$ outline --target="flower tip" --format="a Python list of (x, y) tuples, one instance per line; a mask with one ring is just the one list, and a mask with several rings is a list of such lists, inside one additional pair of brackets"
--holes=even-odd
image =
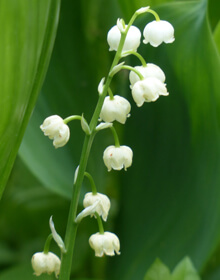
[(121, 33), (125, 32), (126, 26), (125, 28), (125, 23), (123, 19), (118, 18), (117, 21), (117, 26)]
[(146, 6), (148, 7), (143, 7), (137, 10), (136, 13), (139, 15), (143, 13), (145, 13), (149, 10), (150, 6)]

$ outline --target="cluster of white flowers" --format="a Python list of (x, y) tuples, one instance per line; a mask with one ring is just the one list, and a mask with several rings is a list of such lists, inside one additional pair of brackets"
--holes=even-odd
[[(168, 94), (165, 83), (165, 75), (161, 68), (155, 64), (149, 63), (148, 64), (134, 67), (135, 71), (131, 71), (129, 77), (130, 81), (130, 85), (132, 92), (132, 96), (138, 107), (142, 106), (144, 102), (152, 102), (157, 100), (160, 95), (167, 96)], [(104, 102), (100, 115), (100, 119), (109, 122), (117, 121), (123, 124), (125, 123), (128, 116), (130, 116), (131, 104), (124, 98), (116, 95), (114, 96), (106, 96)], [(156, 47), (163, 42), (168, 43), (172, 43), (174, 40), (174, 31), (173, 27), (169, 22), (160, 20), (161, 21), (155, 21), (148, 23), (144, 29), (144, 43), (149, 43), (153, 46)], [(111, 169), (120, 170), (131, 166), (132, 162), (133, 152), (129, 147), (125, 146), (115, 147), (117, 146), (108, 146), (104, 152), (103, 156), (104, 162), (110, 172)], [(122, 54), (128, 52), (137, 52), (137, 48), (139, 47), (141, 40), (141, 32), (137, 27), (131, 26), (127, 33), (124, 45), (122, 49)], [(127, 26), (125, 24), (124, 29), (121, 20), (118, 20), (116, 25), (109, 30), (107, 37), (107, 41), (109, 45), (109, 51), (113, 50), (117, 51), (121, 37), (121, 33), (124, 32)], [(136, 70), (142, 75), (143, 79), (140, 79), (139, 75), (137, 75)], [(102, 78), (102, 88), (104, 81)]]
[[(140, 54), (136, 53), (141, 41), (141, 32), (137, 27), (132, 25), (132, 18), (128, 25), (125, 24), (123, 19), (118, 19), (117, 24), (110, 29), (107, 36), (110, 51), (117, 51), (116, 60), (124, 57), (131, 54), (136, 55), (143, 64), (133, 67), (124, 64), (124, 62), (113, 66), (107, 78), (103, 78), (99, 84), (98, 91), (102, 106), (97, 106), (100, 110), (96, 116), (99, 121), (104, 121), (94, 128), (93, 118), (89, 126), (83, 116), (71, 116), (63, 120), (60, 116), (54, 115), (47, 118), (40, 127), (44, 134), (53, 140), (53, 144), (56, 148), (64, 146), (69, 141), (70, 133), (67, 123), (72, 120), (77, 119), (81, 120), (82, 130), (88, 135), (94, 134), (102, 129), (111, 128), (115, 141), (115, 145), (110, 145), (104, 150), (103, 157), (104, 163), (109, 171), (126, 169), (132, 165), (133, 153), (130, 147), (119, 144), (119, 140), (115, 129), (113, 125), (114, 120), (124, 125), (128, 117), (130, 116), (131, 106), (128, 100), (118, 95), (114, 95), (109, 87), (110, 80), (116, 73), (122, 69), (127, 69), (131, 71), (129, 75), (130, 85), (132, 96), (138, 108), (146, 102), (153, 102), (157, 100), (160, 95), (167, 96), (168, 94), (165, 82), (166, 76), (160, 67), (152, 63), (146, 63)], [(105, 194), (97, 193), (92, 180), (93, 191), (86, 194), (83, 201), (84, 210), (75, 218), (75, 223), (79, 223), (84, 217), (89, 216), (97, 218), (99, 226), (99, 232), (92, 235), (89, 239), (89, 244), (95, 251), (96, 256), (101, 257), (105, 254), (111, 256), (116, 253), (120, 255), (120, 243), (118, 237), (113, 233), (104, 231), (102, 224), (101, 218), (106, 222), (111, 204), (109, 199)], [(158, 15), (147, 7), (136, 10), (136, 15), (149, 11), (155, 15), (156, 21), (149, 22), (145, 27), (143, 33), (144, 38), (143, 43), (148, 43), (155, 47), (159, 46), (162, 42), (171, 43), (174, 41), (174, 28), (169, 22), (159, 19)], [(36, 275), (55, 272), (56, 278), (59, 273), (60, 267), (60, 261), (57, 256), (50, 252), (48, 253), (36, 253), (32, 259), (32, 265)], [(65, 247), (62, 240), (55, 230), (53, 223), (51, 218), (51, 228), (54, 239), (65, 254)], [(78, 174), (78, 167), (75, 173), (74, 183), (76, 183)], [(89, 176), (86, 171), (83, 176)], [(109, 96), (105, 95), (109, 92)], [(104, 83), (106, 79), (106, 86)]]
[[(163, 71), (158, 66), (151, 63), (149, 63), (145, 66), (137, 66), (133, 68), (143, 76), (143, 80), (140, 80), (139, 76), (135, 72), (131, 71), (129, 76), (131, 85), (132, 93), (133, 98), (136, 103), (138, 107), (142, 106), (144, 102), (152, 102), (157, 100), (160, 95), (167, 96), (168, 94), (166, 87), (165, 80), (165, 75)], [(159, 20), (148, 23), (143, 30), (144, 39), (143, 41), (145, 44), (149, 43), (155, 47), (159, 46), (163, 42), (167, 43), (171, 43), (175, 40), (174, 37), (174, 29), (172, 25), (168, 22), (163, 20)], [(138, 47), (140, 44), (140, 36), (141, 32), (137, 27), (132, 26), (128, 31), (122, 52), (130, 51), (131, 52), (136, 52)], [(119, 25), (115, 25), (108, 33), (107, 40), (111, 50), (117, 50), (121, 36), (121, 33)], [(108, 114), (104, 106), (102, 114)], [(120, 112), (123, 114), (123, 111)], [(119, 112), (116, 113), (119, 115)]]

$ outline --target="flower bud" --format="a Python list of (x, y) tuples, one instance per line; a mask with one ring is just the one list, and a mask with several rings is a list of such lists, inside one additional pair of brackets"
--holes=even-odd
[(94, 249), (95, 253), (95, 256), (100, 257), (101, 257), (105, 254), (111, 256), (115, 255), (115, 251), (118, 255), (120, 254), (119, 249), (120, 251), (120, 243), (118, 237), (114, 234), (110, 232), (104, 232), (104, 234), (97, 233), (92, 235), (89, 239), (89, 243), (92, 249)]
[(158, 79), (154, 77), (150, 77), (143, 80), (141, 80), (135, 83), (132, 89), (132, 94), (133, 98), (136, 103), (138, 107), (142, 106), (144, 102), (149, 102), (156, 101), (159, 97), (161, 95), (167, 96), (169, 93), (167, 92), (166, 85), (163, 83)]
[(100, 115), (100, 119), (105, 121), (106, 122), (112, 122), (116, 120), (117, 121), (123, 124), (125, 123), (131, 109), (131, 106), (129, 102), (124, 98), (120, 96), (116, 95), (115, 94), (114, 99), (111, 99), (109, 96), (105, 97), (105, 98)]
[(50, 252), (49, 251), (46, 255), (44, 252), (37, 252), (39, 253), (35, 253), (32, 257), (32, 261), (31, 259), (33, 269), (36, 276), (40, 276), (43, 272), (44, 273), (50, 274), (54, 272), (56, 277), (58, 277), (60, 270), (61, 261), (60, 260), (56, 255)]
[[(159, 66), (156, 65), (151, 63), (148, 63), (147, 66), (139, 66), (133, 67), (136, 69), (142, 74), (144, 78), (153, 77), (157, 78), (158, 79), (162, 82), (165, 82), (165, 75), (164, 73)], [(135, 83), (140, 80), (139, 76), (133, 71), (130, 71), (129, 77), (131, 85), (131, 89)]]
[(109, 171), (111, 171), (111, 169), (117, 170), (121, 170), (124, 166), (124, 168), (126, 171), (127, 167), (131, 167), (133, 154), (132, 149), (127, 146), (123, 146), (117, 147), (112, 145), (112, 146), (107, 147), (104, 152), (103, 157), (104, 162)]
[(153, 46), (155, 47), (159, 46), (162, 42), (168, 43), (172, 43), (175, 40), (174, 35), (174, 29), (172, 25), (169, 22), (162, 20), (158, 21), (153, 21), (147, 24), (144, 29), (143, 34), (145, 38), (143, 41), (145, 44), (149, 43)]
[(54, 140), (53, 143), (53, 144), (55, 147), (56, 148), (64, 146), (68, 141), (70, 136), (70, 133), (68, 125), (65, 124), (62, 118), (57, 115), (52, 115), (44, 120), (43, 124), (40, 127), (41, 129), (44, 133), (44, 135), (49, 137), (49, 138)]
[(93, 204), (97, 202), (95, 201), (99, 201), (99, 202), (96, 206), (94, 210), (94, 213), (91, 214), (91, 216), (94, 216), (95, 211), (96, 212), (100, 215), (98, 216), (102, 216), (103, 220), (106, 221), (107, 219), (108, 214), (110, 207), (111, 204), (109, 199), (106, 195), (99, 193), (93, 194), (90, 192), (88, 193), (86, 193), (86, 194), (83, 201), (83, 206), (86, 208), (90, 206), (95, 205)]
[[(133, 26), (131, 26), (128, 31), (123, 48), (122, 52), (129, 51), (136, 51), (140, 44), (141, 37), (141, 33), (139, 29), (137, 27)], [(109, 31), (107, 37), (107, 41), (110, 47), (109, 49), (110, 51), (114, 50), (117, 51), (121, 37), (121, 33), (117, 25), (114, 25)]]

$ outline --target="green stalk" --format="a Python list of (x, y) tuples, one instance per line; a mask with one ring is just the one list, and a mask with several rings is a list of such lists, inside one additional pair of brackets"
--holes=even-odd
[(122, 69), (126, 69), (132, 71), (138, 75), (140, 79), (140, 80), (144, 80), (144, 76), (139, 72), (141, 71), (139, 71), (133, 67), (128, 65), (124, 65), (120, 68)]
[(48, 254), (50, 247), (51, 239), (52, 241), (53, 237), (52, 234), (50, 234), (47, 239), (44, 246), (44, 251), (43, 249), (44, 254)]
[(95, 217), (96, 216), (99, 229), (99, 233), (102, 234), (104, 234), (104, 229), (101, 217), (99, 215), (96, 211), (95, 213)]
[(145, 60), (142, 55), (134, 51), (127, 51), (123, 53), (123, 57), (125, 57), (129, 55), (133, 55), (137, 57), (139, 59), (142, 64), (142, 66), (146, 67), (147, 65), (147, 64)]
[(116, 66), (121, 58), (121, 55), (127, 33), (130, 27), (135, 19), (138, 15), (134, 14), (129, 23), (125, 31), (126, 32), (121, 33), (121, 37), (119, 45), (106, 80), (102, 94), (100, 94), (96, 107), (89, 125), (91, 133), (90, 135), (86, 135), (84, 141), (80, 161), (78, 173), (76, 181), (73, 187), (73, 191), (69, 214), (66, 231), (65, 240), (66, 253), (62, 255), (61, 262), (61, 266), (59, 280), (69, 280), (71, 271), (73, 252), (77, 230), (78, 225), (74, 221), (76, 217), (81, 186), (84, 176), (93, 140), (96, 133), (95, 129), (97, 125), (102, 106), (112, 79), (110, 75), (111, 70)]
[(120, 147), (120, 144), (118, 136), (116, 131), (114, 127), (113, 126), (111, 127), (110, 128), (113, 134), (115, 142), (115, 147)]
[(95, 195), (97, 194), (97, 191), (95, 183), (93, 177), (87, 172), (85, 172), (84, 175), (85, 176), (89, 179), (92, 190), (92, 194)]

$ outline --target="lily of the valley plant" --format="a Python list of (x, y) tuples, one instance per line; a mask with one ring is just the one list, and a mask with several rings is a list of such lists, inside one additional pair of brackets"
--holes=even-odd
[[(150, 9), (150, 7), (144, 7), (135, 12), (128, 24), (125, 24), (124, 19), (118, 19), (117, 24), (110, 29), (107, 36), (110, 51), (116, 51), (115, 56), (110, 69), (106, 77), (102, 78), (98, 86), (98, 101), (92, 117), (89, 123), (85, 120), (84, 116), (73, 115), (63, 119), (59, 116), (55, 115), (46, 118), (40, 127), (44, 134), (53, 140), (53, 145), (57, 148), (66, 145), (70, 138), (70, 131), (67, 123), (73, 120), (80, 120), (82, 129), (85, 134), (85, 138), (82, 150), (80, 162), (75, 172), (73, 191), (65, 237), (64, 242), (56, 231), (51, 216), (50, 223), (51, 233), (47, 239), (43, 252), (35, 253), (32, 258), (32, 265), (36, 276), (41, 275), (43, 273), (53, 274), (61, 280), (66, 280), (70, 279), (71, 267), (77, 228), (82, 219), (88, 216), (95, 218), (98, 224), (99, 231), (93, 234), (89, 239), (89, 243), (91, 247), (95, 252), (95, 256), (100, 257), (104, 255), (112, 256), (116, 254), (120, 255), (120, 244), (119, 239), (116, 234), (104, 230), (103, 224), (102, 220), (106, 222), (111, 204), (110, 199), (105, 195), (97, 192), (96, 186), (92, 176), (86, 169), (92, 144), (96, 135), (100, 130), (107, 129), (111, 129), (115, 142), (104, 150), (103, 159), (108, 171), (126, 169), (132, 165), (133, 156), (133, 152), (131, 148), (125, 145), (121, 145), (113, 123), (116, 121), (124, 125), (128, 117), (130, 117), (131, 106), (128, 100), (118, 94), (114, 95), (110, 87), (113, 78), (122, 68), (131, 71), (129, 76), (131, 92), (134, 101), (138, 107), (142, 106), (145, 102), (152, 102), (157, 100), (162, 95), (167, 97), (168, 94), (165, 82), (165, 75), (160, 67), (151, 63), (146, 63), (145, 59), (136, 51), (141, 43), (141, 31), (133, 24), (135, 20), (140, 14), (147, 13), (152, 13), (156, 20), (147, 24), (143, 32), (144, 37), (143, 42), (148, 43), (155, 47), (163, 43), (172, 43), (174, 40), (174, 31), (173, 27), (169, 22), (161, 20), (156, 12)], [(81, 213), (77, 213), (79, 196), (84, 177), (88, 178), (91, 184), (91, 191), (85, 195), (83, 203), (84, 209)], [(129, 55), (134, 55), (139, 59), (141, 64), (133, 67), (120, 60)], [(61, 249), (61, 258), (49, 251), (50, 243), (52, 237)]]

